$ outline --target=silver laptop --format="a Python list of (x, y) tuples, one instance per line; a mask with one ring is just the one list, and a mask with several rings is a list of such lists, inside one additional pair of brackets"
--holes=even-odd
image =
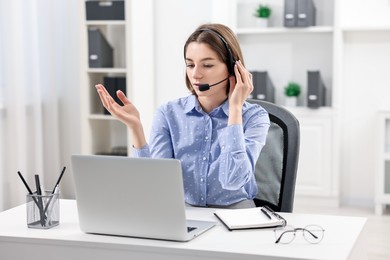
[(214, 226), (215, 222), (186, 219), (182, 174), (180, 161), (175, 159), (132, 158), (128, 157), (89, 155), (72, 155), (71, 159), (73, 171), (80, 227), (83, 232), (90, 233), (181, 241), (188, 241)]

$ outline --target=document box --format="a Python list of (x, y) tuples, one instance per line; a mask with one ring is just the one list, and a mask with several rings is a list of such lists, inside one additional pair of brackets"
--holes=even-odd
[(125, 18), (124, 4), (124, 0), (116, 0), (112, 1), (86, 1), (86, 19), (89, 20), (124, 20)]

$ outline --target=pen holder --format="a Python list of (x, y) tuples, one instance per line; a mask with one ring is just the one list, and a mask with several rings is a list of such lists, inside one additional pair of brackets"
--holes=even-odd
[(39, 195), (35, 193), (33, 194), (27, 194), (26, 200), (27, 200), (26, 208), (27, 212), (27, 225), (29, 228), (44, 229), (48, 229), (55, 226), (59, 225), (59, 192), (53, 194), (51, 191), (46, 191), (44, 195)]

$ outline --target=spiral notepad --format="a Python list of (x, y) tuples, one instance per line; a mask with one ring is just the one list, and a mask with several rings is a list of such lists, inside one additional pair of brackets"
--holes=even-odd
[(230, 231), (234, 230), (245, 229), (270, 228), (285, 226), (287, 222), (284, 218), (277, 213), (272, 210), (268, 207), (264, 206), (264, 207), (251, 208), (245, 209), (237, 209), (215, 210), (214, 214)]

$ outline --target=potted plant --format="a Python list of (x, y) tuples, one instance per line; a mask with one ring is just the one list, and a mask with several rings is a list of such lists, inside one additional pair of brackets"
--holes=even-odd
[(297, 99), (301, 92), (301, 87), (298, 83), (294, 82), (289, 82), (287, 86), (285, 86), (284, 91), (286, 98), (286, 106), (297, 106)]
[(270, 7), (266, 5), (260, 4), (256, 10), (255, 14), (254, 15), (256, 18), (257, 24), (263, 27), (267, 27), (268, 25), (268, 21), (271, 14), (271, 9)]

